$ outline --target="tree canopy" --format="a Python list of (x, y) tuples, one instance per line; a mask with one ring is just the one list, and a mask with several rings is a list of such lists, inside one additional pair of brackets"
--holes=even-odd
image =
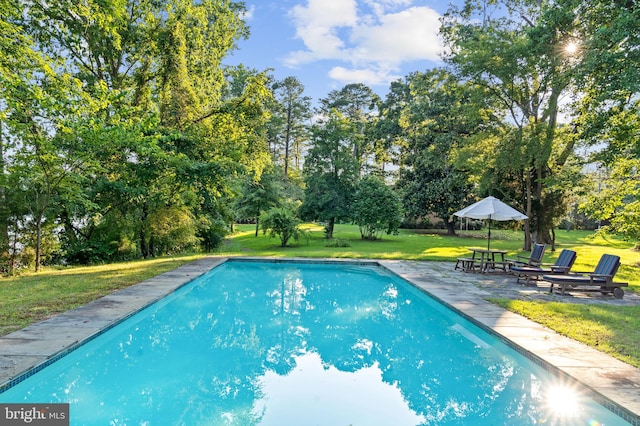
[[(443, 18), (441, 32), (447, 46), (444, 67), (412, 73), (391, 83), (385, 97), (363, 83), (349, 83), (319, 99), (315, 111), (297, 76), (276, 80), (268, 70), (224, 66), (224, 60), (249, 33), (243, 3), (230, 0), (107, 0), (99, 2), (0, 0), (0, 46), (4, 52), (0, 60), (0, 271), (11, 273), (15, 268), (52, 263), (85, 263), (132, 259), (195, 250), (214, 250), (237, 219), (255, 221), (257, 231), (263, 213), (278, 206), (280, 218), (324, 221), (329, 238), (337, 222), (348, 221), (370, 226), (373, 209), (355, 195), (369, 189), (372, 197), (384, 194), (375, 207), (401, 199), (404, 222), (438, 217), (451, 234), (455, 232), (452, 212), (485, 195), (495, 195), (526, 212), (524, 249), (534, 242), (553, 243), (553, 230), (577, 207), (608, 229), (639, 241), (640, 81), (640, 9), (633, 2), (501, 0), (486, 2), (467, 0), (458, 7), (451, 6)], [(369, 237), (380, 229), (377, 224), (363, 235)]]

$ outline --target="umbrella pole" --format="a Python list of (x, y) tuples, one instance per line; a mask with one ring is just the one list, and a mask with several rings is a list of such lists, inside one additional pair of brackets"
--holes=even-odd
[(489, 221), (488, 228), (488, 237), (487, 250), (490, 250), (490, 246), (491, 230), (491, 215), (489, 215), (488, 223)]

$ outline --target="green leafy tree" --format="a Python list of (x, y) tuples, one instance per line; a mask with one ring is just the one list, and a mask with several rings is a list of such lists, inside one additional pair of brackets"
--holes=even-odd
[(468, 197), (471, 190), (468, 162), (459, 160), (460, 155), (459, 150), (473, 138), (489, 129), (485, 105), (478, 101), (478, 93), (471, 85), (458, 82), (452, 75), (440, 68), (424, 73), (413, 73), (407, 79), (408, 95), (401, 114), (398, 120), (405, 136), (406, 146), (401, 150), (403, 169), (397, 185), (403, 195), (403, 207), (408, 218), (422, 218), (434, 212), (445, 223), (449, 234), (454, 234), (453, 212), (462, 208)]
[(353, 219), (359, 227), (361, 238), (372, 240), (380, 238), (382, 231), (388, 234), (397, 233), (402, 220), (401, 205), (400, 201), (392, 189), (385, 184), (380, 178), (371, 175), (361, 179), (358, 183), (357, 188), (352, 206), (352, 213)]
[[(98, 163), (82, 139), (72, 131), (77, 122), (86, 123), (83, 119), (91, 113), (93, 105), (83, 97), (78, 80), (67, 74), (55, 73), (45, 56), (32, 52), (33, 62), (12, 77), (10, 85), (3, 87), (8, 90), (3, 93), (7, 117), (3, 125), (13, 145), (6, 157), (7, 161), (3, 166), (14, 186), (14, 190), (25, 199), (19, 210), (10, 215), (16, 218), (16, 214), (27, 214), (18, 222), (26, 225), (14, 231), (21, 234), (30, 233), (28, 247), (34, 254), (33, 264), (37, 272), (40, 268), (43, 252), (43, 236), (45, 231), (53, 227), (59, 213), (57, 200), (65, 196), (82, 198), (76, 194), (82, 193), (82, 176), (96, 172)], [(7, 204), (15, 207), (19, 204)]]
[[(6, 99), (12, 97), (12, 89), (15, 82), (20, 80), (21, 71), (24, 71), (24, 65), (32, 63), (33, 52), (29, 48), (31, 42), (24, 34), (21, 27), (16, 22), (22, 12), (16, 3), (10, 0), (0, 0), (0, 15), (4, 18), (0, 20), (0, 49), (3, 53), (0, 57), (0, 99)], [(12, 266), (10, 245), (11, 241), (10, 235), (11, 219), (12, 212), (9, 207), (9, 190), (5, 157), (5, 153), (13, 148), (13, 144), (8, 136), (6, 124), (9, 112), (7, 106), (3, 101), (0, 105), (0, 272), (9, 272)]]
[(274, 152), (277, 158), (282, 160), (285, 178), (290, 175), (290, 164), (293, 159), (298, 170), (301, 163), (302, 149), (308, 138), (308, 124), (311, 117), (311, 98), (303, 95), (304, 87), (296, 77), (290, 76), (281, 81), (277, 81), (273, 84), (274, 100), (274, 106), (269, 124), (271, 128), (271, 138), (274, 142)]
[(325, 120), (316, 124), (311, 128), (311, 139), (312, 145), (308, 155), (305, 160), (304, 170), (305, 186), (304, 200), (300, 208), (301, 217), (306, 220), (318, 220), (326, 222), (326, 238), (333, 238), (333, 232), (336, 221), (351, 219), (350, 207), (358, 177), (358, 161), (353, 155), (353, 149), (350, 139), (353, 133), (352, 123), (336, 110), (331, 110)]
[(552, 190), (545, 184), (565, 163), (573, 151), (576, 139), (569, 139), (567, 144), (557, 144), (557, 135), (561, 96), (572, 92), (574, 69), (571, 59), (564, 54), (564, 48), (576, 26), (572, 9), (559, 9), (554, 13), (548, 13), (549, 2), (507, 0), (481, 3), (469, 0), (461, 8), (451, 7), (446, 16), (442, 31), (450, 50), (447, 60), (459, 77), (482, 87), (501, 105), (495, 116), (501, 117), (503, 112), (509, 115), (507, 127), (513, 124), (517, 128), (503, 141), (509, 144), (508, 148), (503, 144), (493, 147), (499, 158), (486, 169), (517, 178), (530, 220), (525, 221), (525, 235), (524, 248), (529, 250), (532, 240), (551, 244), (551, 230), (559, 210), (555, 207), (565, 195)]
[(262, 213), (280, 205), (283, 201), (281, 177), (274, 167), (262, 173), (258, 179), (252, 178), (248, 176), (244, 178), (240, 191), (240, 195), (234, 200), (234, 206), (235, 216), (240, 219), (253, 219), (256, 223), (255, 236), (258, 236), (260, 217)]
[[(245, 5), (227, 0), (184, 1), (172, 0), (115, 1), (80, 3), (63, 0), (48, 3), (36, 2), (11, 14), (18, 32), (33, 43), (25, 43), (47, 59), (36, 78), (21, 79), (34, 94), (42, 92), (44, 71), (56, 76), (50, 80), (68, 82), (67, 93), (59, 89), (57, 98), (75, 107), (76, 126), (58, 105), (54, 113), (37, 122), (45, 128), (43, 147), (52, 147), (45, 158), (51, 166), (55, 158), (63, 158), (73, 165), (59, 163), (70, 179), (42, 199), (55, 200), (56, 211), (49, 207), (51, 218), (63, 224), (65, 249), (70, 257), (97, 259), (85, 254), (92, 251), (108, 257), (124, 252), (148, 256), (175, 249), (159, 243), (164, 238), (153, 233), (175, 225), (174, 232), (195, 232), (208, 247), (217, 239), (213, 234), (222, 230), (221, 222), (230, 221), (228, 177), (244, 172), (258, 173), (269, 161), (264, 142), (265, 100), (270, 96), (264, 74), (250, 72), (241, 78), (239, 72), (227, 80), (232, 71), (222, 67), (223, 58), (248, 31), (241, 17)], [(169, 212), (183, 212), (197, 225), (185, 227), (174, 221), (161, 221)], [(12, 140), (26, 137), (27, 133), (14, 126), (10, 129)], [(119, 235), (105, 229), (118, 222)], [(36, 151), (26, 149), (22, 155), (25, 160)], [(75, 190), (64, 189), (68, 182), (77, 185)], [(5, 99), (21, 99), (8, 94)], [(82, 168), (84, 173), (68, 173)], [(47, 104), (40, 102), (40, 113)], [(6, 32), (14, 42), (18, 38)]]
[(332, 91), (324, 98), (320, 100), (320, 113), (326, 115), (333, 111), (339, 112), (344, 120), (350, 123), (350, 134), (345, 136), (345, 142), (349, 142), (353, 157), (357, 160), (358, 173), (359, 177), (367, 172), (374, 162), (375, 147), (373, 134), (377, 120), (380, 97), (369, 87), (360, 83), (356, 84), (348, 84), (341, 89)]
[(615, 105), (628, 104), (629, 95), (640, 92), (640, 74), (636, 71), (640, 60), (640, 34), (637, 29), (640, 18), (640, 9), (632, 1), (613, 1), (595, 0), (588, 3), (576, 0), (560, 0), (549, 5), (548, 14), (557, 14), (568, 11), (573, 14), (576, 24), (572, 37), (571, 54), (572, 60), (577, 67), (579, 87), (587, 96), (582, 99), (594, 107), (599, 107), (600, 112), (605, 112)]
[(292, 238), (297, 242), (305, 234), (304, 231), (299, 228), (300, 221), (294, 214), (291, 208), (287, 207), (275, 207), (264, 213), (262, 220), (262, 226), (264, 234), (268, 232), (271, 237), (278, 237), (281, 243), (281, 247), (285, 247)]
[(640, 114), (637, 109), (626, 108), (610, 116), (609, 123), (599, 133), (609, 142), (605, 149), (595, 152), (592, 158), (598, 166), (599, 170), (593, 174), (593, 186), (588, 194), (586, 201), (581, 206), (590, 216), (607, 224), (602, 230), (619, 233), (640, 246), (640, 138), (638, 131), (640, 124)]
[[(375, 156), (375, 164), (379, 164), (381, 173), (394, 177), (396, 180), (401, 177), (405, 167), (403, 152), (407, 151), (407, 135), (401, 123), (402, 113), (406, 106), (411, 101), (410, 88), (406, 81), (402, 80), (391, 82), (390, 90), (380, 105), (379, 110), (379, 116), (371, 133), (373, 139)], [(387, 165), (396, 165), (398, 168), (388, 168)]]
[(640, 100), (640, 74), (637, 69), (640, 58), (640, 35), (637, 29), (640, 18), (640, 8), (629, 2), (617, 2), (595, 1), (588, 4), (574, 0), (562, 0), (551, 5), (549, 13), (555, 13), (559, 10), (571, 10), (579, 24), (575, 28), (572, 60), (578, 72), (578, 85), (581, 95), (577, 102), (577, 111), (574, 131), (589, 148), (590, 156), (587, 160), (600, 169), (595, 175), (596, 180), (582, 208), (594, 218), (609, 224), (603, 230), (621, 233), (631, 240), (640, 241), (640, 233), (637, 225), (640, 221), (638, 204), (640, 199), (637, 170), (640, 156), (640, 141), (637, 130), (640, 123)]

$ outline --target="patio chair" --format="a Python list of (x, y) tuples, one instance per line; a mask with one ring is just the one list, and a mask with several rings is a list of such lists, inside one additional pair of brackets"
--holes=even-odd
[(528, 257), (518, 255), (516, 259), (505, 259), (509, 264), (510, 268), (514, 266), (539, 266), (542, 264), (542, 260), (545, 250), (546, 246), (543, 244), (534, 244), (530, 254)]
[[(575, 251), (567, 249), (563, 249), (554, 263), (549, 265), (544, 263), (540, 266), (514, 266), (510, 268), (510, 271), (516, 275), (518, 284), (523, 279), (528, 286), (532, 280), (538, 280), (540, 276), (547, 274), (550, 275), (567, 274), (573, 265), (577, 256)], [(548, 268), (544, 268), (543, 266), (549, 266)]]
[(563, 296), (568, 288), (575, 289), (585, 292), (600, 292), (603, 294), (613, 293), (614, 297), (620, 299), (625, 295), (622, 287), (628, 286), (628, 283), (614, 282), (613, 279), (620, 265), (620, 257), (615, 255), (605, 254), (601, 257), (594, 271), (592, 272), (577, 272), (564, 275), (543, 275), (542, 279), (551, 283), (550, 292), (553, 292), (555, 284)]

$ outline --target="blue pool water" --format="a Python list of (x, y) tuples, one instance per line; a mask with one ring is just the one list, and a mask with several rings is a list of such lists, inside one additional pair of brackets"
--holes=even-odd
[(0, 402), (70, 402), (71, 424), (116, 425), (424, 425), (620, 425), (626, 422), (490, 335), (394, 275), (379, 267), (312, 263), (228, 261), (1, 394)]

